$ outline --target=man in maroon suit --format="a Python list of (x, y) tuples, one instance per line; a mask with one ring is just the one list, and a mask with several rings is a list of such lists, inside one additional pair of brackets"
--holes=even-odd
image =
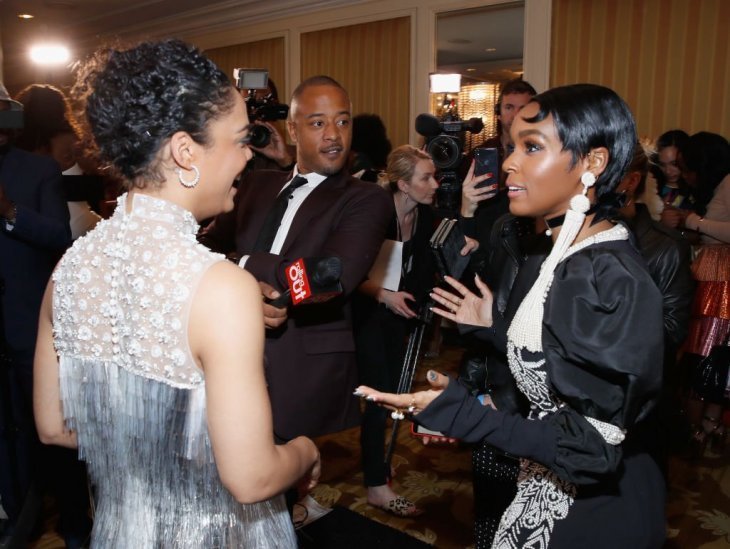
[[(349, 296), (365, 278), (380, 248), (387, 224), (393, 214), (392, 200), (384, 190), (375, 185), (352, 178), (343, 169), (351, 144), (351, 106), (348, 93), (330, 77), (318, 76), (303, 81), (293, 93), (288, 126), (290, 137), (297, 147), (297, 162), (292, 173), (262, 170), (252, 171), (239, 186), (234, 210), (215, 219), (199, 239), (212, 249), (227, 254), (234, 252), (241, 257), (239, 264), (254, 275), (267, 293), (269, 285), (279, 292), (286, 290), (285, 268), (299, 258), (335, 256), (341, 258), (343, 295), (325, 303), (290, 307), (287, 316), (268, 305), (264, 305), (267, 318), (266, 370), (273, 411), (275, 435), (282, 442), (299, 435), (316, 436), (345, 429), (359, 423), (359, 403), (351, 394), (357, 382)], [(280, 195), (289, 197), (281, 222), (271, 229), (272, 212)]]

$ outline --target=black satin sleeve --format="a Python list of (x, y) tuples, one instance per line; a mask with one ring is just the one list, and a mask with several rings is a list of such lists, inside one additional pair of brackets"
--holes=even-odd
[(627, 241), (586, 249), (569, 258), (556, 269), (554, 282), (545, 304), (543, 342), (551, 387), (560, 400), (579, 413), (627, 429), (645, 417), (654, 404), (661, 388), (663, 351), (663, 312), (662, 297), (637, 254), (633, 253)]
[[(617, 470), (635, 425), (653, 407), (661, 385), (662, 359), (662, 303), (660, 294), (646, 272), (638, 256), (624, 243), (595, 246), (576, 254), (557, 267), (555, 279), (545, 305), (543, 344), (550, 387), (562, 405), (558, 410), (535, 421), (483, 406), (456, 382), (451, 382), (446, 390), (415, 418), (417, 422), (468, 442), (484, 440), (506, 452), (541, 463), (566, 480), (582, 485), (602, 482)], [(612, 424), (627, 431), (627, 441), (618, 445), (608, 444), (586, 417)]]
[[(563, 477), (580, 481), (590, 477), (592, 471), (611, 470), (618, 464), (621, 450), (631, 441), (633, 447), (642, 445), (633, 435), (637, 423), (644, 419), (657, 402), (662, 381), (663, 335), (662, 297), (645, 268), (641, 259), (626, 240), (592, 247), (575, 254), (558, 266), (552, 288), (546, 301), (543, 325), (543, 344), (550, 388), (564, 406), (549, 419), (558, 431), (554, 471)], [(626, 442), (616, 446), (608, 444), (587, 421), (586, 416), (607, 423), (626, 431)]]

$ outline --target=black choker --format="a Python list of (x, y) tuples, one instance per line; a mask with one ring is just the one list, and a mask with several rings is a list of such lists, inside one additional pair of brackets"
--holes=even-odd
[[(565, 214), (549, 219), (543, 219), (548, 228), (548, 231), (561, 227), (564, 222), (565, 218)], [(598, 206), (595, 203), (584, 215), (588, 216), (596, 212)], [(547, 234), (551, 234), (549, 231)]]

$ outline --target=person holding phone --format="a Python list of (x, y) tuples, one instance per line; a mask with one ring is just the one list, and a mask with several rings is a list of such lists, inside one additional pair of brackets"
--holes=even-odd
[[(504, 187), (506, 173), (502, 168), (502, 163), (513, 147), (511, 128), (516, 116), (537, 92), (530, 83), (519, 78), (510, 81), (501, 87), (495, 110), (498, 122), (498, 134), (483, 143), (468, 154), (462, 164), (463, 168), (462, 200), (459, 220), (465, 235), (477, 241), (479, 245), (472, 257), (472, 271), (483, 272), (487, 267), (485, 263), (490, 252), (489, 245), (491, 232), (496, 220), (508, 212), (509, 202), (506, 193), (497, 192)], [(497, 158), (494, 162), (495, 151)]]
[(637, 138), (633, 117), (626, 103), (612, 90), (589, 83), (554, 88), (538, 95), (520, 112), (511, 128), (516, 150), (505, 160), (510, 210), (513, 215), (544, 218), (551, 232), (552, 248), (536, 274), (519, 271), (516, 277), (535, 276), (524, 295), (514, 295), (516, 304), (503, 314), (495, 306), (490, 288), (477, 276), (475, 293), (451, 277), (446, 279), (453, 289), (434, 289), (435, 313), (472, 329), (504, 348), (512, 375), (531, 406), (526, 416), (483, 405), (458, 382), (431, 371), (428, 375), (432, 390), (396, 395), (361, 386), (357, 393), (378, 404), (402, 410), (427, 427), (469, 442), (485, 441), (521, 459), (516, 494), (501, 520), (492, 546), (499, 547), (627, 547), (660, 548), (665, 539), (664, 481), (656, 463), (647, 452), (646, 420), (656, 403), (661, 389), (663, 340), (662, 297), (623, 225), (611, 222), (616, 188), (631, 161)]
[[(409, 332), (417, 325), (419, 315), (428, 300), (428, 293), (435, 280), (436, 264), (428, 243), (436, 225), (432, 206), (438, 184), (435, 178), (435, 165), (427, 153), (409, 145), (403, 145), (390, 153), (381, 183), (391, 194), (396, 211), (386, 231), (386, 245), (391, 245), (399, 260), (401, 271), (395, 286), (383, 287), (381, 282), (370, 279), (361, 284), (353, 302), (357, 364), (361, 382), (388, 391), (396, 391), (401, 374)], [(385, 463), (385, 435), (387, 415), (382, 408), (366, 403), (361, 426), (361, 458), (368, 503), (400, 517), (414, 517), (422, 512), (413, 502), (395, 492), (387, 482), (392, 477), (389, 465)]]

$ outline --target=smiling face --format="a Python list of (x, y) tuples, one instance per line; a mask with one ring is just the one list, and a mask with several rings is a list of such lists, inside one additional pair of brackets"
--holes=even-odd
[(413, 175), (409, 181), (399, 180), (398, 183), (399, 189), (407, 193), (409, 197), (417, 203), (429, 205), (433, 203), (438, 183), (435, 178), (435, 167), (432, 161), (428, 159), (420, 159), (416, 164), (414, 170)]
[[(252, 156), (252, 152), (248, 145), (249, 132), (248, 128), (249, 122), (243, 98), (231, 88), (235, 103), (231, 110), (209, 123), (208, 128), (209, 145), (202, 148), (202, 157), (198, 167), (201, 173), (201, 191), (205, 187), (206, 194), (210, 199), (212, 214), (233, 210), (235, 191), (233, 184), (237, 176), (241, 173)], [(184, 176), (190, 180), (191, 175)]]
[(677, 147), (671, 145), (661, 149), (658, 154), (659, 166), (666, 178), (668, 183), (676, 185), (681, 175), (681, 171), (678, 165), (677, 156), (678, 152)]
[(352, 139), (351, 116), (351, 107), (349, 99), (342, 89), (329, 85), (313, 85), (305, 88), (299, 96), (291, 103), (291, 118), (288, 124), (290, 137), (297, 147), (297, 164), (299, 173), (304, 174), (313, 172), (328, 176), (336, 174), (343, 168), (348, 156)]
[(586, 170), (583, 161), (579, 161), (571, 169), (572, 153), (564, 150), (551, 115), (536, 123), (529, 123), (524, 120), (535, 116), (539, 110), (538, 103), (531, 103), (524, 107), (513, 123), (511, 136), (515, 144), (514, 152), (505, 159), (503, 169), (508, 173), (507, 182), (511, 213), (517, 216), (552, 218), (564, 214), (568, 209), (571, 198), (582, 191), (581, 176)]

